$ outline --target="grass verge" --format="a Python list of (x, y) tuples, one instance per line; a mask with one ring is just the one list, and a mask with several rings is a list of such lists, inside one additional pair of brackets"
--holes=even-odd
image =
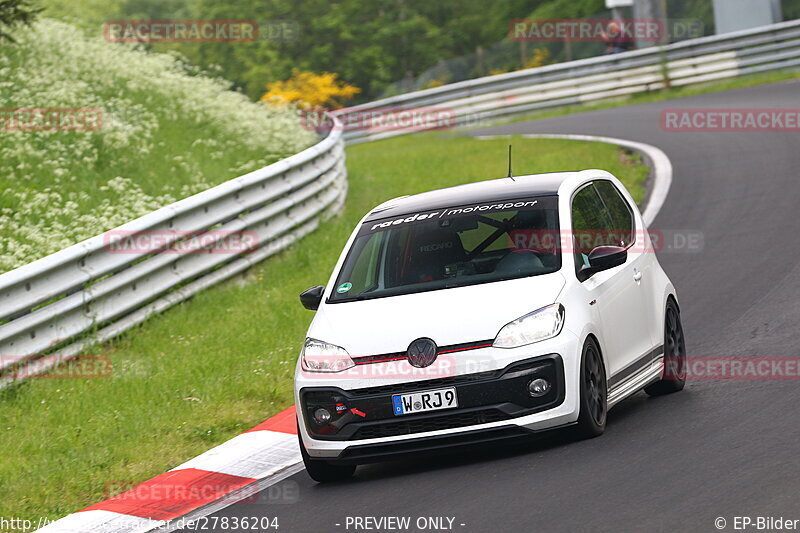
[[(255, 267), (244, 278), (210, 289), (92, 352), (110, 358), (113, 368), (110, 377), (99, 379), (36, 379), (0, 393), (0, 447), (4, 456), (0, 466), (0, 516), (36, 519), (41, 516), (57, 518), (109, 496), (104, 487), (137, 483), (161, 473), (238, 434), (292, 403), (292, 377), (297, 354), (312, 314), (300, 306), (297, 295), (310, 286), (325, 282), (350, 231), (365, 212), (387, 198), (505, 175), (507, 139), (480, 141), (432, 133), (408, 136), (350, 147), (347, 151), (351, 188), (344, 212), (297, 245)], [(642, 197), (647, 170), (638, 159), (609, 144), (515, 138), (515, 168), (518, 174), (603, 167), (621, 178), (639, 201)]]

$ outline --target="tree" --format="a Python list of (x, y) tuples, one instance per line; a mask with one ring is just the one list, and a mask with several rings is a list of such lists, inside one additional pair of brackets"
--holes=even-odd
[(0, 0), (0, 41), (5, 40), (13, 42), (15, 41), (7, 31), (16, 26), (21, 25), (30, 25), (38, 13), (43, 9), (32, 6), (28, 0)]

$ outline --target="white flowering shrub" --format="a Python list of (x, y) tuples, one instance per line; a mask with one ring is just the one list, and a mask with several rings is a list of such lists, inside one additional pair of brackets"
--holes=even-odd
[(10, 270), (128, 221), (177, 200), (294, 154), (315, 142), (315, 134), (302, 127), (296, 110), (289, 108), (269, 108), (231, 90), (226, 82), (193, 73), (174, 55), (150, 53), (131, 45), (110, 44), (99, 38), (89, 38), (69, 24), (43, 19), (32, 28), (22, 28), (13, 33), (17, 44), (0, 44), (0, 108), (97, 108), (102, 110), (102, 127), (95, 131), (17, 131), (0, 125), (0, 272)]

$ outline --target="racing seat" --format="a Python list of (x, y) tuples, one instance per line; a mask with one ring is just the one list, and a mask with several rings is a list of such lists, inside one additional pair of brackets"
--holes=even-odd
[(410, 242), (405, 252), (401, 265), (401, 278), (404, 283), (418, 283), (430, 281), (441, 280), (445, 278), (445, 267), (465, 260), (467, 255), (458, 233), (448, 228), (442, 228), (437, 225), (425, 225), (412, 228), (409, 238)]

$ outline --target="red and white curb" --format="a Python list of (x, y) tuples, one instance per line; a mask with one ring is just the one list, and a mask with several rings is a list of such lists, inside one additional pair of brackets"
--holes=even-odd
[(117, 533), (144, 533), (158, 528), (173, 529), (181, 526), (177, 519), (202, 516), (247, 497), (297, 472), (302, 461), (297, 439), (295, 407), (292, 406), (246, 432), (171, 470), (116, 496), (58, 520), (38, 530), (47, 533), (75, 533), (94, 532)]

